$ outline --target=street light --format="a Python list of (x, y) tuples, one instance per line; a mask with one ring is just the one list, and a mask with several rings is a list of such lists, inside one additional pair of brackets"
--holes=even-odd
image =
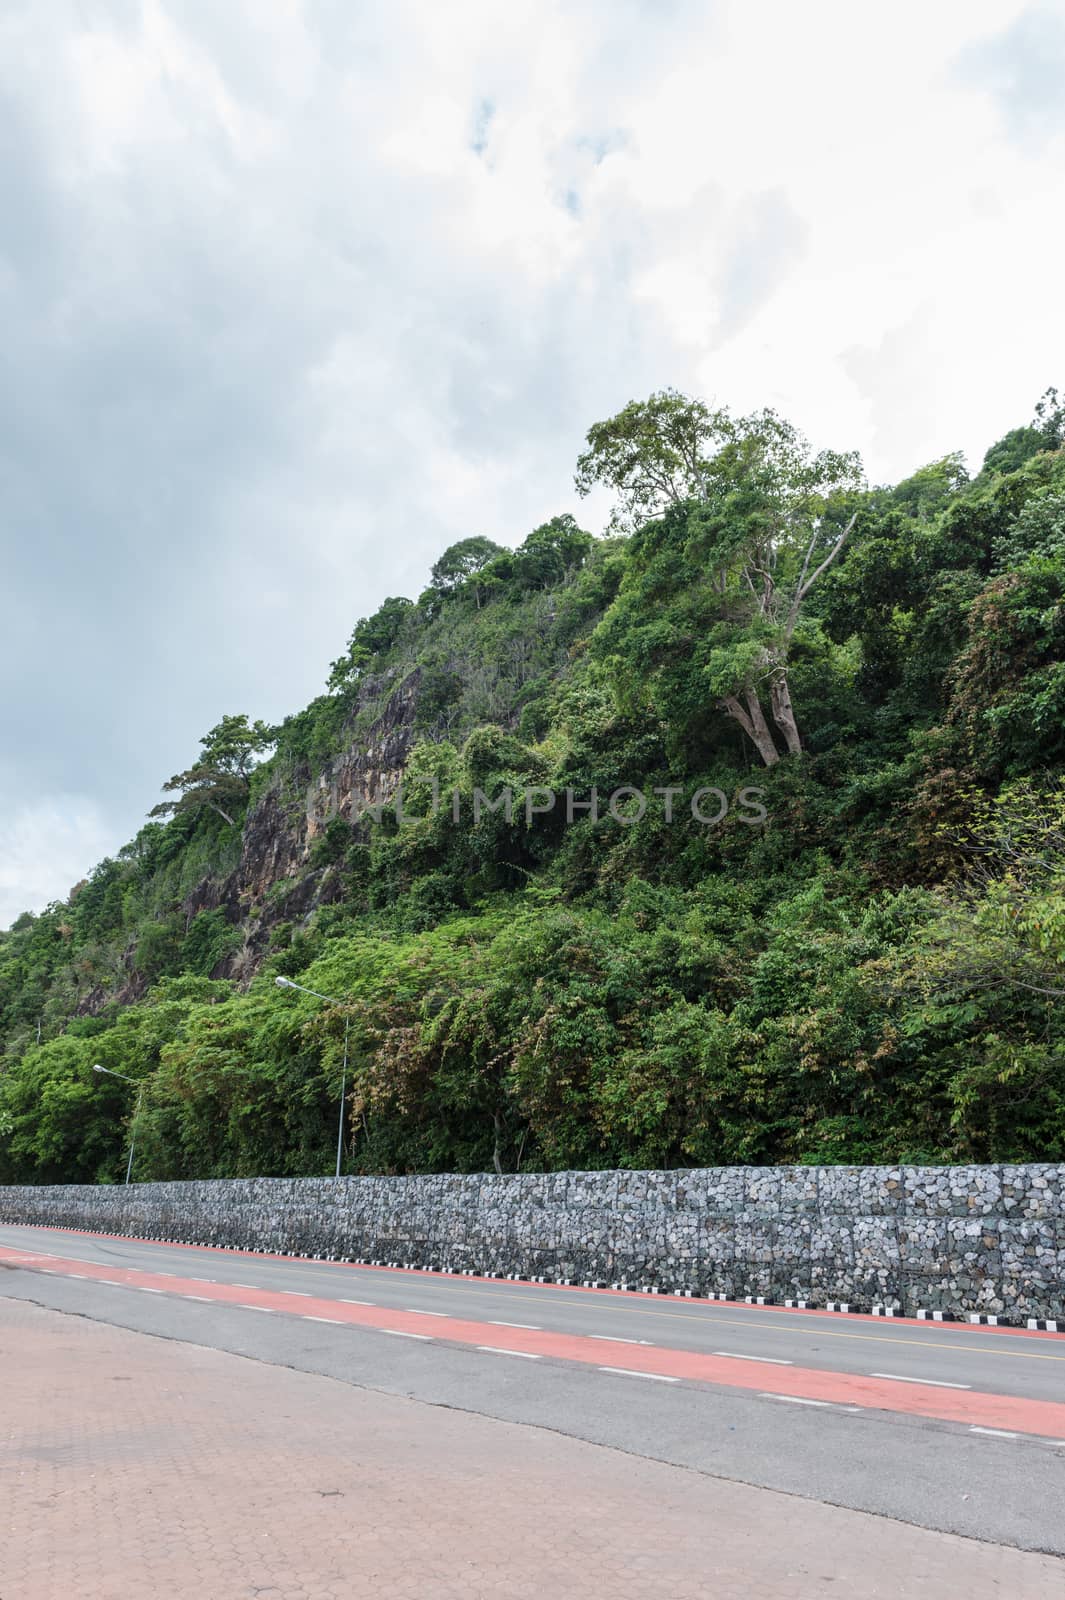
[(145, 1085), (143, 1081), (135, 1080), (123, 1074), (95, 1063), (93, 1067), (94, 1072), (113, 1076), (138, 1086), (138, 1095), (131, 1128), (131, 1141), (125, 1181), (128, 1186), (131, 1180), (131, 1172), (135, 1146), (135, 1138), (141, 1103)]
[[(345, 1103), (346, 1080), (348, 1061), (348, 1046), (350, 1015), (346, 1014), (343, 1047), (342, 1085), (341, 1090), (335, 1176), (340, 1178), (343, 1140)], [(277, 976), (274, 981), (278, 987), (300, 991), (333, 1005), (342, 1006), (345, 1002), (305, 987), (284, 976)]]

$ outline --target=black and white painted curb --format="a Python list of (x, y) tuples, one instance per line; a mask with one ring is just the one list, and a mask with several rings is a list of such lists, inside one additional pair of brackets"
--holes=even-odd
[[(876, 1303), (866, 1306), (831, 1299), (820, 1305), (806, 1298), (788, 1297), (779, 1301), (767, 1295), (654, 1284), (632, 1280), (574, 1279), (518, 1273), (433, 1262), (422, 1264), (385, 1259), (311, 1254), (297, 1250), (213, 1243), (203, 1240), (145, 1235), (114, 1235), (112, 1230), (79, 1228), (73, 1231), (83, 1234), (130, 1238), (137, 1241), (313, 1261), (517, 1283), (617, 1291), (771, 1309), (776, 1307), (841, 1315), (869, 1315), (880, 1318), (906, 1318), (938, 1323), (965, 1322), (972, 1324), (1065, 1334), (1065, 1318), (1012, 1317), (999, 1313), (955, 1312), (923, 1307), (907, 1313), (899, 1304)], [(31, 1224), (47, 1231), (70, 1232), (59, 1224)]]

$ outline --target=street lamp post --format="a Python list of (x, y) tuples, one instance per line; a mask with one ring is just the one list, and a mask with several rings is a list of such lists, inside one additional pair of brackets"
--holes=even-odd
[(144, 1089), (145, 1085), (143, 1081), (135, 1080), (125, 1075), (95, 1063), (93, 1067), (94, 1072), (114, 1076), (138, 1087), (138, 1094), (131, 1129), (131, 1140), (125, 1182), (128, 1186), (131, 1180), (131, 1172), (134, 1153), (136, 1132)]
[[(341, 1088), (335, 1176), (340, 1178), (343, 1142), (346, 1081), (348, 1062), (348, 1047), (350, 1015), (345, 1015), (345, 1024), (343, 1046), (342, 1084)], [(345, 1004), (345, 1002), (305, 987), (286, 977), (279, 976), (274, 980), (278, 987), (296, 990), (320, 999), (330, 1004), (338, 1006)]]

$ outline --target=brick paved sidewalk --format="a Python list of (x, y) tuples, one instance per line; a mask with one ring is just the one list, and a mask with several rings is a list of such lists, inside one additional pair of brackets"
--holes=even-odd
[(0, 1600), (329, 1600), (382, 1596), (406, 1600), (589, 1600), (668, 1596), (672, 1600), (812, 1600), (828, 1593), (856, 1600), (962, 1594), (1011, 1600), (1058, 1600), (1065, 1591), (1065, 1565), (1050, 1558), (985, 1545), (686, 1471), (553, 1434), (350, 1387), (333, 1380), (121, 1329), (0, 1298)]

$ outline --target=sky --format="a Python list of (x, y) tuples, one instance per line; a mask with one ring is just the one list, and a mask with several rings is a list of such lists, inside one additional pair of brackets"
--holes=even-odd
[(0, 926), (59, 897), (137, 831), (166, 778), (193, 760), (202, 734), (228, 712), (278, 721), (319, 693), (355, 622), (392, 593), (416, 597), (441, 550), (472, 533), (515, 545), (539, 522), (568, 509), (598, 532), (607, 506), (575, 500), (572, 471), (589, 425), (666, 385), (741, 411), (772, 404), (820, 446), (861, 451), (870, 481), (886, 482), (959, 448), (975, 470), (988, 444), (1028, 418), (1046, 386), (1065, 383), (1065, 300), (1059, 288), (1065, 229), (1065, 1), (902, 0), (877, 8), (842, 0), (449, 0), (5, 0), (0, 10), (0, 674)]

